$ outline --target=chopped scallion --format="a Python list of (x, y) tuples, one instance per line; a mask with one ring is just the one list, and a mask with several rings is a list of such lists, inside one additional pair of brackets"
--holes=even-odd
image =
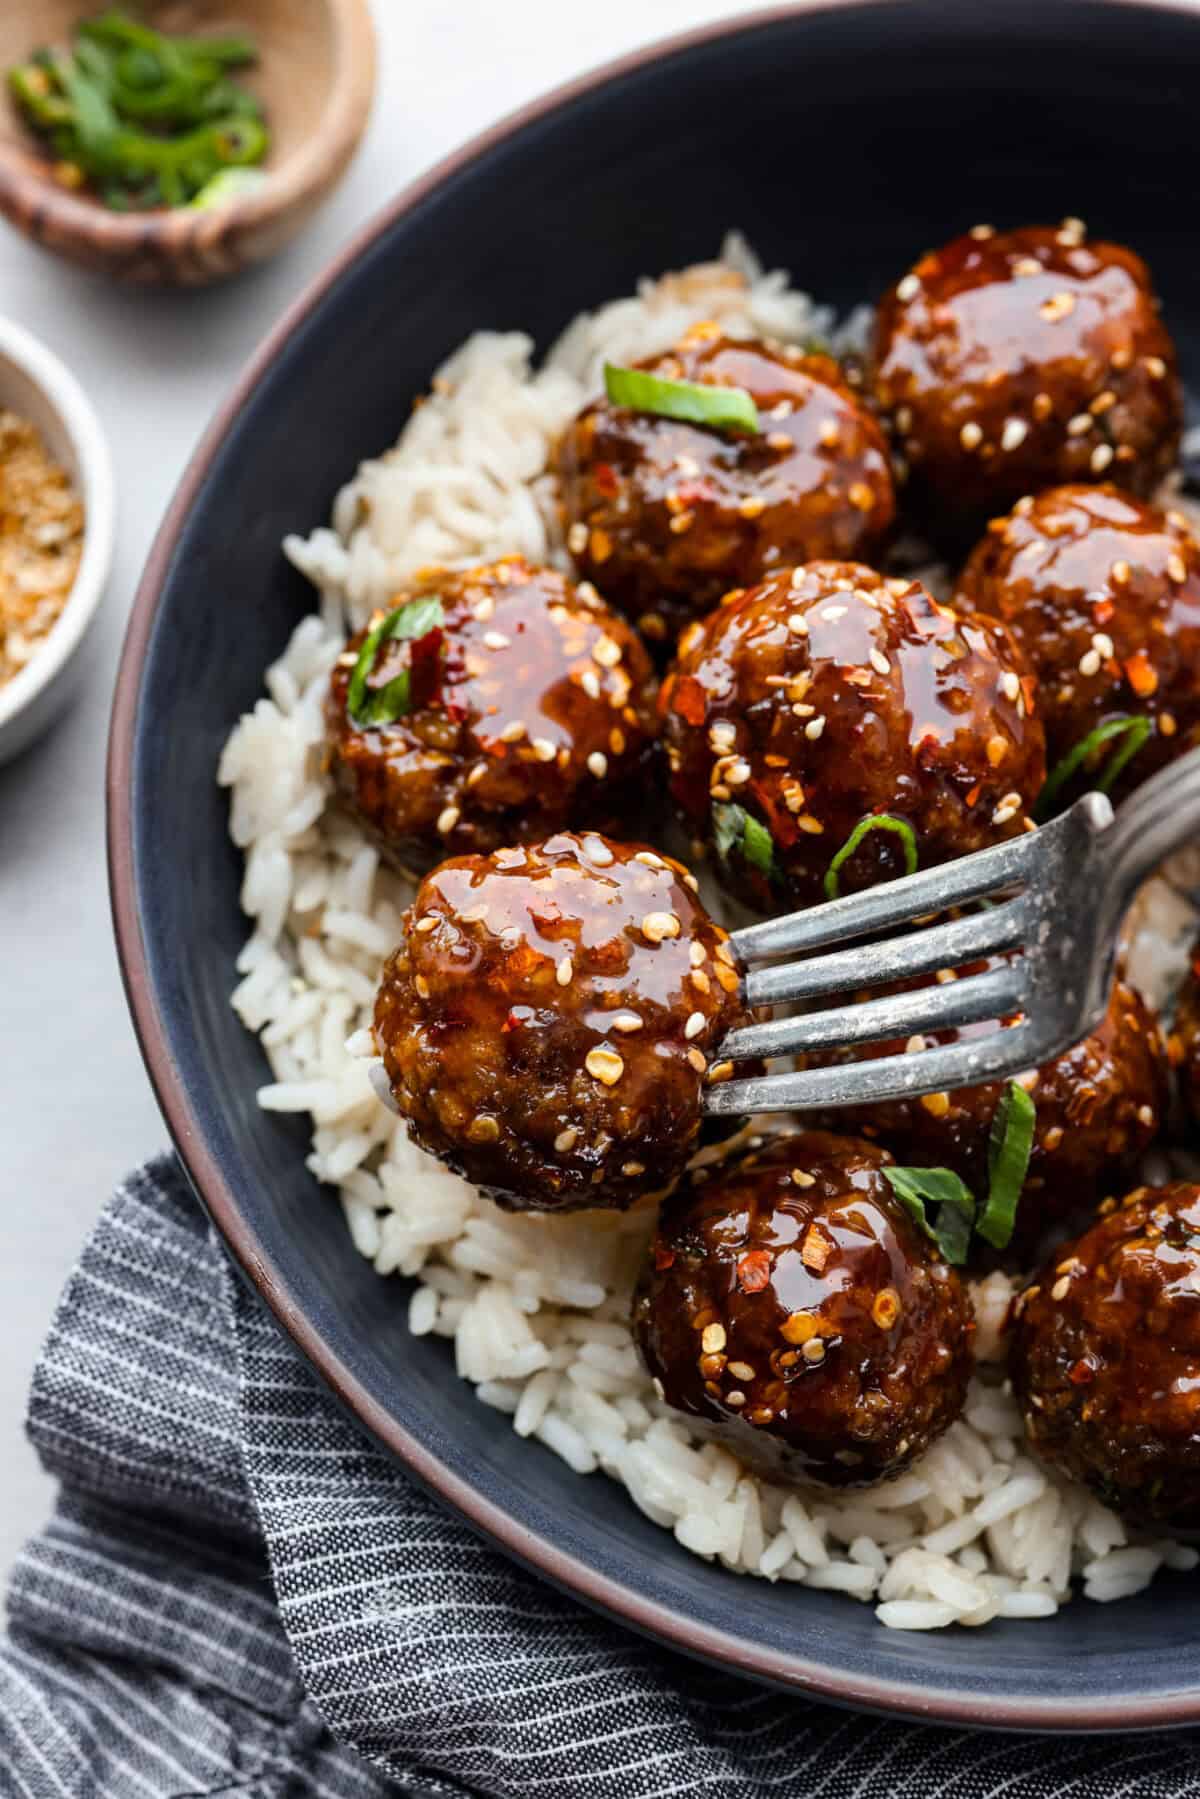
[(393, 723), (411, 710), (411, 676), (409, 667), (402, 669), (393, 679), (374, 689), (367, 686), (382, 645), (387, 641), (417, 640), (444, 624), (444, 613), (440, 596), (434, 595), (410, 601), (394, 610), (369, 631), (362, 644), (348, 685), (346, 709), (351, 723), (359, 729)]
[(605, 363), (605, 393), (613, 404), (637, 411), (721, 430), (735, 430), (756, 435), (760, 430), (759, 414), (752, 396), (743, 388), (663, 379), (644, 370)]
[(1093, 753), (1105, 744), (1121, 740), (1103, 773), (1094, 783), (1095, 790), (1108, 793), (1131, 759), (1140, 751), (1155, 729), (1153, 721), (1148, 717), (1123, 715), (1105, 721), (1082, 739), (1061, 759), (1048, 776), (1038, 797), (1034, 815), (1039, 823), (1051, 816), (1056, 797)]
[(839, 874), (842, 867), (872, 830), (881, 829), (895, 833), (902, 838), (906, 876), (916, 872), (918, 865), (918, 852), (915, 834), (910, 824), (905, 820), (887, 813), (867, 815), (860, 819), (845, 842), (832, 859), (824, 878), (824, 890), (828, 900), (839, 897)]

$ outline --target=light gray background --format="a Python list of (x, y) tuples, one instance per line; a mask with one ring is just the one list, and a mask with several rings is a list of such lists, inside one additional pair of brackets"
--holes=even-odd
[(28, 1376), (59, 1291), (104, 1196), (123, 1171), (166, 1140), (128, 1022), (111, 940), (103, 851), (103, 760), (111, 690), (129, 603), (155, 530), (194, 443), (239, 368), (283, 308), (355, 230), (401, 187), (469, 136), (541, 91), (643, 41), (726, 15), (758, 10), (754, 0), (610, 0), (590, 7), (573, 0), (456, 0), (376, 0), (380, 69), (374, 116), (364, 146), (343, 185), (303, 238), (266, 269), (202, 294), (153, 294), (117, 289), (30, 248), (0, 221), (0, 309), (37, 333), (70, 364), (98, 408), (115, 456), (119, 509), (117, 556), (105, 609), (86, 650), (91, 665), (80, 703), (48, 738), (0, 775), (0, 1580), (23, 1540), (44, 1518), (52, 1492), (21, 1432)]

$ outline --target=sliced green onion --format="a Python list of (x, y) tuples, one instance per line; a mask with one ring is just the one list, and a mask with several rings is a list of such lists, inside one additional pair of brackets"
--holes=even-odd
[(1011, 1081), (993, 1117), (988, 1150), (989, 1187), (987, 1199), (976, 1225), (977, 1232), (996, 1249), (1004, 1249), (1011, 1240), (1030, 1158), (1036, 1122), (1036, 1107), (1028, 1092), (1017, 1082)]
[(770, 830), (738, 804), (718, 803), (713, 806), (714, 843), (720, 857), (725, 861), (736, 847), (746, 862), (768, 878), (773, 878), (776, 872), (774, 857), (774, 841)]
[(903, 843), (906, 876), (916, 872), (918, 865), (918, 854), (915, 834), (911, 826), (906, 820), (887, 813), (865, 815), (858, 823), (845, 842), (832, 859), (824, 878), (824, 890), (828, 900), (839, 897), (839, 871), (871, 831), (881, 829), (901, 835)]
[(256, 167), (230, 166), (220, 170), (200, 189), (187, 204), (194, 209), (206, 209), (219, 206), (244, 197), (261, 189), (268, 179), (266, 172)]
[[(882, 1171), (902, 1205), (924, 1233), (939, 1246), (947, 1262), (960, 1267), (966, 1262), (976, 1211), (976, 1202), (968, 1187), (955, 1172), (942, 1168), (914, 1168), (885, 1166)], [(936, 1207), (936, 1214), (931, 1216), (929, 1207)]]
[(367, 684), (381, 647), (387, 641), (416, 640), (444, 624), (444, 613), (440, 596), (434, 595), (408, 602), (388, 615), (368, 633), (362, 644), (348, 685), (346, 708), (351, 723), (359, 729), (393, 723), (411, 709), (410, 669), (402, 669), (394, 678), (378, 688), (369, 689)]
[(760, 432), (759, 414), (752, 396), (743, 388), (668, 380), (638, 369), (606, 363), (604, 371), (606, 395), (614, 405), (719, 430), (737, 430), (752, 434)]
[(1095, 751), (1108, 742), (1123, 739), (1102, 775), (1094, 784), (1095, 790), (1107, 793), (1128, 764), (1144, 745), (1155, 729), (1153, 721), (1145, 716), (1122, 715), (1105, 721), (1076, 744), (1048, 775), (1035, 806), (1034, 815), (1037, 822), (1044, 822), (1051, 814), (1053, 803), (1059, 793)]

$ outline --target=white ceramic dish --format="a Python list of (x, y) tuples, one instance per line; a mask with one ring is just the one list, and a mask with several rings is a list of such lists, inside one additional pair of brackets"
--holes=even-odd
[(66, 468), (80, 492), (85, 512), (84, 545), (77, 576), (62, 614), (45, 641), (19, 673), (0, 686), (0, 763), (5, 763), (32, 744), (67, 701), (83, 669), (78, 652), (101, 601), (111, 567), (115, 520), (114, 483), (110, 453), (96, 414), (78, 382), (58, 357), (17, 323), (0, 317), (0, 409), (11, 409), (35, 424), (52, 456)]

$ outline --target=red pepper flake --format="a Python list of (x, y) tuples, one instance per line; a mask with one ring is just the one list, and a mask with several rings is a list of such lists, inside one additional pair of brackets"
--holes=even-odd
[(1019, 678), (1027, 711), (1032, 714), (1035, 708), (1036, 690), (1036, 677), (1032, 675), (1026, 675)]
[(741, 1257), (737, 1264), (737, 1281), (743, 1292), (750, 1293), (759, 1291), (766, 1287), (770, 1279), (771, 1265), (771, 1253), (764, 1249), (756, 1249), (748, 1252)]
[(978, 783), (969, 790), (965, 796), (964, 802), (967, 808), (973, 808), (978, 801), (982, 790), (981, 784)]
[(602, 462), (594, 465), (592, 476), (594, 484), (598, 491), (606, 497), (614, 497), (618, 491), (619, 483), (615, 472), (611, 465)]
[(660, 1240), (656, 1240), (654, 1250), (654, 1263), (657, 1271), (665, 1271), (673, 1265), (676, 1259), (675, 1252)]
[(1091, 1384), (1095, 1377), (1096, 1370), (1094, 1364), (1089, 1360), (1084, 1358), (1075, 1362), (1069, 1372), (1069, 1378), (1072, 1383), (1078, 1386), (1083, 1386)]
[(435, 627), (410, 643), (410, 689), (412, 708), (417, 711), (437, 703), (440, 691), (442, 676), (442, 651), (445, 632), (439, 627)]
[(768, 827), (777, 846), (785, 849), (791, 847), (798, 839), (800, 832), (791, 814), (777, 805), (768, 785), (753, 779), (748, 785), (749, 793), (754, 797), (765, 816)]
[(694, 727), (703, 727), (707, 714), (707, 704), (703, 687), (694, 677), (685, 675), (676, 680), (671, 697), (672, 709)]
[(1158, 686), (1158, 677), (1144, 651), (1139, 650), (1124, 663), (1125, 673), (1137, 697), (1146, 698), (1153, 694)]
[(1096, 622), (1100, 624), (1106, 624), (1113, 617), (1115, 610), (1113, 602), (1107, 599), (1100, 599), (1094, 603), (1093, 611)]

